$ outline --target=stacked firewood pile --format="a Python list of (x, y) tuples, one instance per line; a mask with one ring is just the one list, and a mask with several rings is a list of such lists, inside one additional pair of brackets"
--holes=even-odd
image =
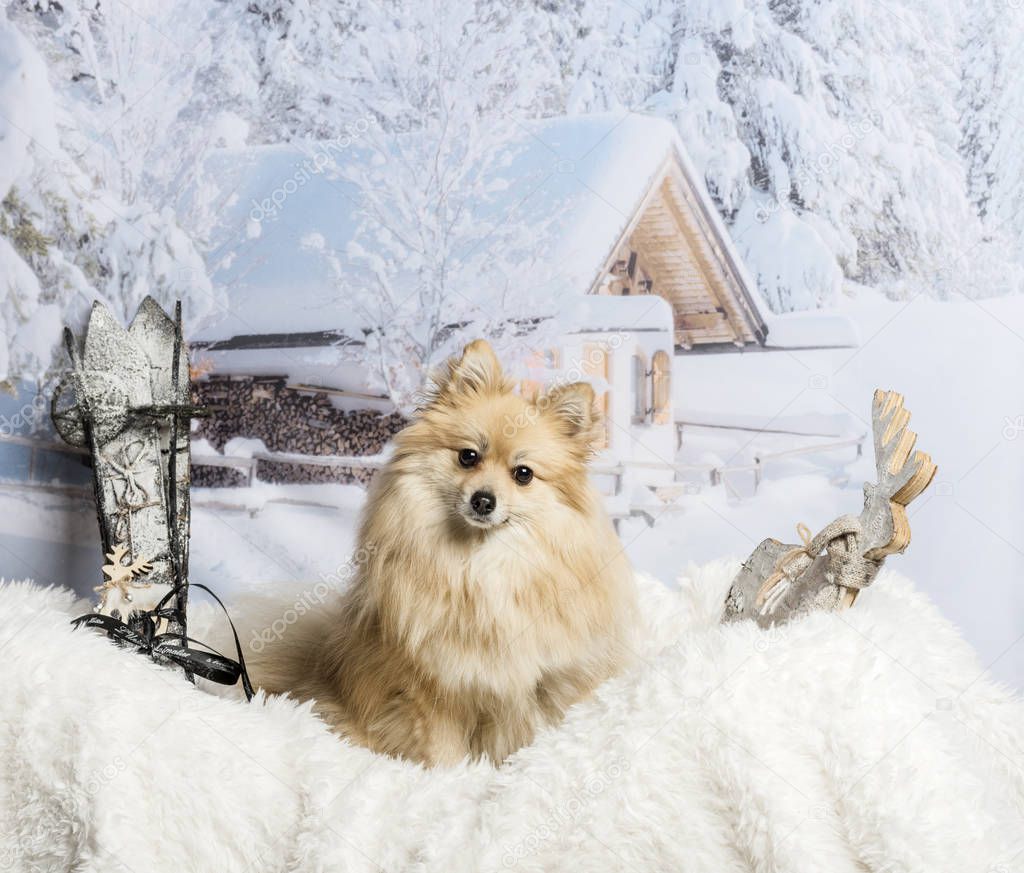
[[(335, 408), (326, 394), (289, 388), (282, 378), (210, 378), (194, 383), (195, 401), (209, 410), (209, 416), (199, 419), (195, 436), (206, 440), (220, 451), (234, 437), (262, 439), (268, 450), (313, 455), (370, 455), (378, 453), (406, 421), (399, 413), (384, 414), (371, 410), (344, 411)], [(258, 480), (273, 483), (367, 483), (373, 474), (372, 470), (260, 462), (258, 468)], [(247, 477), (244, 471), (220, 467), (196, 466), (191, 473), (195, 486), (219, 487), (245, 484)]]

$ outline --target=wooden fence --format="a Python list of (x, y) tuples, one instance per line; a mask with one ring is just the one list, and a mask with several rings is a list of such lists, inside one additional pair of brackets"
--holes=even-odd
[[(622, 493), (624, 479), (630, 469), (671, 472), (676, 483), (698, 478), (711, 486), (722, 484), (738, 497), (729, 480), (730, 476), (748, 473), (752, 475), (753, 493), (757, 491), (767, 468), (780, 462), (797, 457), (854, 448), (857, 458), (861, 456), (866, 433), (856, 437), (817, 443), (812, 445), (756, 456), (752, 463), (739, 465), (711, 465), (672, 464), (656, 461), (632, 461), (613, 464), (596, 464), (591, 467), (594, 475), (611, 477), (610, 511), (614, 519), (632, 516), (651, 518), (653, 506), (619, 505), (614, 502)], [(193, 455), (192, 462), (195, 466), (225, 467), (243, 471), (249, 487), (259, 482), (259, 467), (261, 463), (288, 464), (371, 470), (380, 469), (388, 461), (385, 455), (367, 456), (309, 455), (286, 452), (256, 451), (247, 456)], [(39, 453), (48, 452), (87, 457), (87, 451), (55, 441), (0, 434), (0, 443), (25, 447), (29, 452), (26, 480), (3, 480), (0, 484), (8, 490), (44, 490), (75, 496), (91, 497), (91, 486), (35, 481)], [(290, 505), (336, 509), (340, 507), (321, 501), (282, 496), (269, 497), (258, 505), (227, 499), (234, 489), (227, 487), (221, 489), (203, 489), (203, 495), (193, 500), (194, 506), (215, 509), (245, 511), (255, 515), (263, 504)], [(219, 491), (224, 491), (225, 499), (209, 496)], [(665, 503), (665, 510), (672, 511), (671, 503)]]

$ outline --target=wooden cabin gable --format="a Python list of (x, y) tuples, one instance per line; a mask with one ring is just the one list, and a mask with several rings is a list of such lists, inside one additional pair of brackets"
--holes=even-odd
[(657, 294), (670, 302), (674, 314), (675, 345), (678, 349), (727, 344), (738, 346), (764, 342), (765, 327), (749, 299), (748, 294), (678, 162), (670, 159), (648, 193), (616, 248), (594, 290), (598, 293), (618, 295)]

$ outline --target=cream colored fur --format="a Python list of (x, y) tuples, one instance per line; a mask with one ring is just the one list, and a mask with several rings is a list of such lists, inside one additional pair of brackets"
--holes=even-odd
[[(629, 565), (586, 470), (596, 423), (592, 390), (582, 382), (559, 388), (531, 403), (514, 392), (490, 346), (477, 340), (437, 378), (421, 414), (396, 438), (393, 458), (373, 483), (361, 525), (357, 554), (365, 557), (348, 592), (288, 629), (282, 639), (251, 659), (254, 680), (265, 689), (315, 701), (315, 709), (337, 732), (372, 749), (432, 765), (484, 756), (498, 763), (531, 740), (539, 727), (560, 722), (567, 709), (625, 666), (635, 619), (635, 593)], [(483, 518), (472, 512), (470, 497), (483, 489), (496, 497), (494, 512)], [(480, 461), (467, 470), (458, 459), (462, 449), (474, 449)], [(528, 466), (533, 480), (517, 483), (512, 471)]]

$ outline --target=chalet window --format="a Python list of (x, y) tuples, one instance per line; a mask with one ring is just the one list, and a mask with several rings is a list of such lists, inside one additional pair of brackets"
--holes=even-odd
[(651, 381), (651, 392), (653, 411), (653, 420), (655, 424), (668, 424), (671, 420), (671, 367), (672, 363), (670, 355), (663, 350), (659, 350), (652, 356)]
[(519, 382), (520, 393), (523, 398), (531, 402), (535, 401), (542, 392), (543, 384), (559, 366), (559, 354), (557, 350), (548, 350), (544, 351), (534, 351), (528, 356), (525, 362), (527, 377)]
[[(619, 252), (623, 256), (616, 259), (612, 264), (606, 284), (607, 293), (619, 296), (628, 296), (634, 293), (648, 293), (650, 289), (643, 290), (644, 281), (639, 277), (646, 276), (639, 262), (639, 256), (636, 250), (627, 247)], [(648, 281), (648, 287), (652, 284)]]
[(588, 342), (583, 347), (582, 373), (593, 383), (596, 396), (595, 405), (602, 418), (603, 428), (594, 443), (594, 448), (599, 450), (611, 446), (612, 423), (610, 419), (609, 364), (609, 352), (602, 343)]
[(632, 358), (632, 386), (633, 400), (632, 423), (641, 425), (647, 421), (649, 412), (647, 384), (647, 372), (646, 359), (642, 352), (637, 352)]
[(541, 381), (533, 379), (522, 379), (519, 384), (519, 392), (522, 398), (529, 403), (535, 403), (542, 393), (543, 385)]

